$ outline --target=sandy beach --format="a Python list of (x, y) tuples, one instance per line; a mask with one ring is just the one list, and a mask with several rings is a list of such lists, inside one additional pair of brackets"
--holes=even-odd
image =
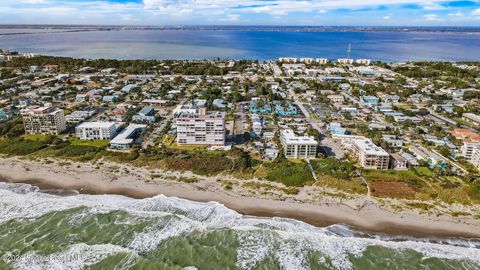
[[(210, 177), (196, 176), (190, 173), (171, 172), (132, 167), (127, 165), (102, 163), (96, 164), (48, 160), (36, 161), (14, 158), (0, 158), (0, 180), (35, 185), (44, 190), (54, 190), (58, 189), (73, 190), (90, 194), (117, 194), (137, 198), (144, 198), (162, 194), (168, 196), (203, 202), (216, 201), (245, 215), (294, 218), (318, 226), (343, 223), (366, 231), (422, 237), (471, 237), (480, 238), (480, 221), (468, 216), (454, 217), (450, 215), (437, 213), (421, 213), (413, 209), (394, 211), (382, 201), (365, 196), (356, 196), (343, 199), (338, 199), (325, 196), (312, 196), (320, 192), (306, 187), (296, 196), (282, 196), (273, 194), (261, 196), (235, 186), (232, 190), (225, 189), (220, 182), (225, 176)], [(183, 183), (174, 179), (199, 178), (197, 183)], [(478, 206), (473, 206), (473, 211), (478, 210)]]

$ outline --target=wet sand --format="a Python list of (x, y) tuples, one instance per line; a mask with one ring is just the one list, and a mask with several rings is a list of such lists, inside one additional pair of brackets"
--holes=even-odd
[(443, 216), (435, 217), (421, 215), (411, 210), (395, 213), (379, 206), (373, 200), (365, 200), (362, 207), (355, 208), (341, 202), (331, 203), (311, 203), (284, 201), (247, 196), (236, 196), (215, 188), (204, 190), (189, 184), (174, 182), (160, 182), (150, 183), (129, 175), (119, 178), (110, 178), (108, 173), (94, 169), (92, 164), (87, 164), (86, 170), (67, 170), (60, 167), (52, 167), (36, 162), (11, 159), (0, 159), (0, 179), (11, 182), (20, 183), (25, 183), (39, 187), (42, 191), (61, 196), (75, 195), (77, 191), (83, 194), (116, 194), (140, 199), (162, 194), (166, 196), (175, 197), (201, 202), (216, 201), (242, 214), (263, 217), (283, 217), (297, 219), (316, 226), (322, 227), (334, 224), (346, 224), (365, 232), (370, 232), (419, 237), (449, 237), (480, 238), (480, 221), (469, 217), (459, 217)]

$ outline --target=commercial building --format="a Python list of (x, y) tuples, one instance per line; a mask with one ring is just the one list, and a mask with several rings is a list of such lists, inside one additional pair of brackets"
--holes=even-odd
[(385, 170), (389, 168), (390, 155), (383, 149), (374, 144), (371, 140), (367, 139), (363, 139), (359, 140), (354, 140), (352, 146), (352, 152), (357, 158), (360, 165), (366, 169)]
[(203, 111), (199, 113), (182, 113), (176, 117), (177, 135), (177, 143), (180, 145), (197, 145), (220, 146), (225, 146), (225, 113), (213, 113), (207, 114)]
[(290, 129), (286, 129), (281, 132), (280, 138), (284, 151), (285, 157), (289, 158), (302, 159), (306, 159), (315, 158), (316, 156), (318, 144), (313, 137), (309, 136), (298, 136)]
[(116, 127), (114, 122), (84, 122), (76, 127), (75, 130), (76, 137), (81, 140), (111, 140), (116, 134)]
[(28, 134), (45, 134), (58, 135), (66, 129), (66, 122), (63, 110), (57, 108), (51, 107), (51, 104), (47, 104), (43, 107), (38, 107), (31, 109), (25, 109), (21, 111), (21, 113), (23, 120), (25, 131)]
[(112, 140), (110, 142), (110, 146), (111, 148), (120, 149), (127, 149), (131, 147), (135, 142), (135, 141), (143, 130), (147, 127), (146, 125), (136, 124), (131, 124)]

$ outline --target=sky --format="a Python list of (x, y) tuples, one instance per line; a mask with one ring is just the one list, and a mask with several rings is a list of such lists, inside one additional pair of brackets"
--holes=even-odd
[(247, 0), (240, 1), (235, 0), (0, 0), (0, 24), (95, 24), (118, 25), (304, 25), (327, 26), (461, 26), (480, 26), (480, 1), (390, 0)]

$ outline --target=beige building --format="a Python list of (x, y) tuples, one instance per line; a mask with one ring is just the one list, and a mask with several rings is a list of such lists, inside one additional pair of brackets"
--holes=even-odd
[(25, 109), (20, 112), (22, 116), (25, 129), (26, 134), (45, 134), (58, 135), (66, 129), (66, 123), (64, 114), (63, 110), (56, 108), (50, 106), (52, 105), (46, 105), (43, 107), (39, 107), (31, 109)]
[(371, 140), (367, 139), (362, 139), (360, 140), (354, 140), (352, 146), (352, 152), (357, 158), (360, 165), (366, 169), (385, 170), (389, 168), (390, 155), (386, 151), (380, 147), (376, 146)]
[(316, 156), (318, 144), (313, 137), (309, 136), (297, 136), (292, 130), (288, 129), (282, 131), (280, 138), (282, 145), (284, 149), (285, 156), (288, 158), (301, 159), (306, 159), (315, 158)]
[(343, 103), (345, 99), (344, 100), (344, 96), (340, 95), (328, 95), (327, 97), (331, 102), (336, 103)]

